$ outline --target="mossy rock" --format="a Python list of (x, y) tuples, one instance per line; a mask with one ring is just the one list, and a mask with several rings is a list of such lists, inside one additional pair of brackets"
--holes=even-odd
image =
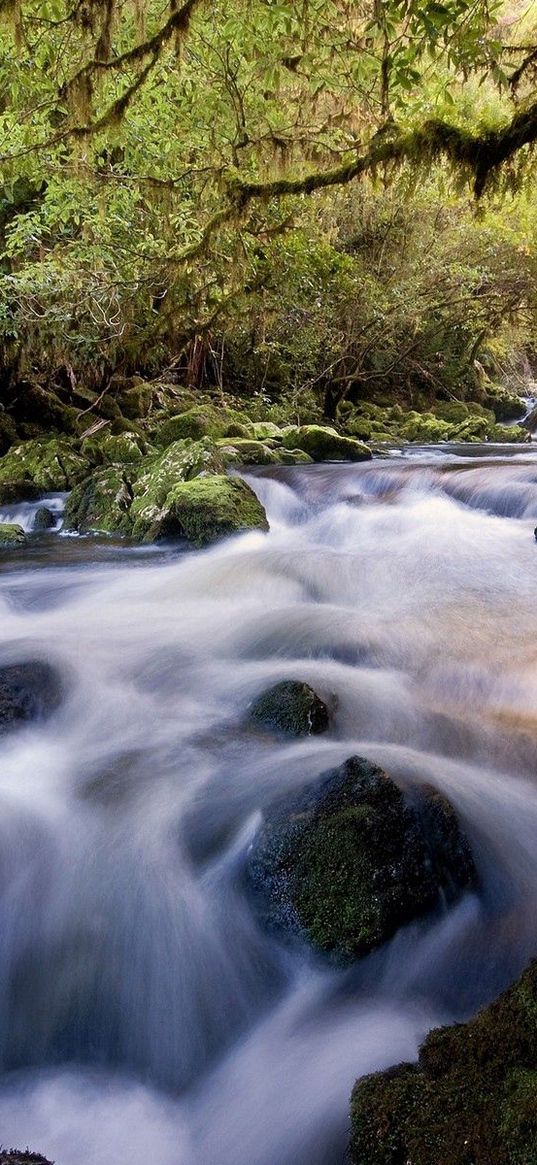
[(351, 1107), (352, 1126), (351, 1157), (352, 1165), (400, 1165), (401, 1161), (421, 1165), (537, 1165), (537, 964), (535, 960), (514, 986), (468, 1023), (431, 1031), (423, 1044), (417, 1064), (406, 1064), (358, 1080), (353, 1093)]
[(221, 473), (225, 467), (225, 460), (210, 440), (197, 441), (183, 440), (172, 443), (164, 452), (146, 456), (143, 460), (133, 480), (133, 497), (131, 511), (134, 534), (137, 539), (144, 539), (152, 528), (164, 519), (169, 510), (168, 497), (179, 483), (188, 481), (203, 473)]
[(236, 438), (244, 438), (250, 440), (252, 439), (252, 434), (248, 425), (236, 421), (232, 421), (225, 429), (224, 434), (225, 439)]
[(63, 526), (64, 530), (85, 533), (129, 534), (131, 530), (130, 508), (132, 499), (132, 485), (122, 466), (110, 465), (96, 470), (72, 490), (66, 502)]
[(129, 465), (141, 461), (147, 450), (147, 442), (136, 433), (129, 430), (117, 435), (107, 432), (103, 434), (99, 433), (84, 440), (81, 446), (82, 454), (94, 465), (118, 464)]
[(359, 441), (339, 435), (334, 428), (315, 425), (306, 425), (299, 427), (289, 427), (283, 431), (283, 444), (289, 450), (301, 450), (309, 455), (313, 460), (318, 462), (327, 460), (350, 461), (356, 462), (371, 459), (371, 450)]
[(280, 458), (277, 453), (261, 442), (248, 439), (237, 438), (232, 441), (225, 439), (216, 441), (216, 445), (226, 464), (249, 465), (263, 466), (280, 463)]
[(255, 440), (262, 441), (273, 439), (282, 440), (283, 436), (281, 428), (273, 422), (265, 421), (251, 423), (249, 427), (251, 435)]
[[(435, 404), (431, 410), (434, 416), (451, 424), (460, 424), (465, 422), (469, 415), (470, 411), (467, 403), (456, 401), (446, 401)], [(474, 406), (474, 410), (479, 410), (479, 406)]]
[(53, 512), (47, 506), (41, 506), (36, 510), (32, 526), (32, 530), (36, 532), (46, 531), (55, 528), (57, 519)]
[(306, 683), (299, 681), (284, 680), (273, 686), (256, 698), (251, 705), (248, 712), (248, 720), (257, 727), (285, 736), (295, 737), (317, 735), (326, 731), (329, 726), (329, 716), (327, 707), (313, 689)]
[[(89, 468), (89, 461), (78, 452), (75, 444), (67, 438), (40, 438), (12, 447), (4, 457), (0, 459), (0, 493), (3, 486), (10, 487), (14, 485), (18, 488), (25, 483), (44, 492), (68, 490), (87, 475)], [(21, 496), (31, 496), (28, 492)]]
[(528, 430), (520, 425), (512, 425), (508, 426), (498, 424), (494, 426), (490, 436), (490, 440), (501, 443), (529, 443), (531, 440), (531, 436)]
[(13, 547), (19, 547), (25, 545), (27, 540), (26, 535), (23, 529), (20, 525), (7, 523), (0, 523), (0, 548)]
[(401, 925), (434, 908), (439, 902), (456, 898), (464, 889), (476, 885), (477, 876), (469, 848), (450, 805), (431, 789), (419, 789), (407, 800), (389, 775), (366, 759), (355, 756), (311, 785), (278, 801), (268, 812), (251, 848), (248, 863), (248, 879), (256, 891), (262, 916), (271, 928), (303, 935), (316, 949), (344, 963), (360, 957), (391, 937)]
[(0, 412), (0, 456), (6, 453), (9, 448), (17, 441), (17, 429), (14, 421), (6, 412)]
[(248, 485), (240, 479), (217, 475), (198, 477), (178, 485), (168, 494), (161, 514), (146, 535), (146, 540), (154, 540), (165, 537), (186, 537), (195, 547), (203, 547), (225, 536), (252, 529), (269, 530), (264, 508)]
[(189, 409), (183, 413), (170, 417), (159, 426), (155, 433), (155, 444), (165, 447), (179, 440), (189, 439), (198, 441), (206, 437), (216, 439), (223, 436), (229, 420), (209, 405)]
[(302, 450), (296, 449), (291, 450), (278, 447), (275, 451), (277, 455), (277, 463), (285, 465), (290, 465), (313, 464), (313, 458), (308, 454)]
[(526, 411), (526, 407), (525, 403), (519, 396), (500, 385), (488, 385), (487, 391), (487, 395), (484, 402), (493, 413), (496, 420), (500, 422), (519, 419), (523, 417)]

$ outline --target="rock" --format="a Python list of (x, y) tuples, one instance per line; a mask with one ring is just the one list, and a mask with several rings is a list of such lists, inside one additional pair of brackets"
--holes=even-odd
[(67, 490), (87, 476), (90, 468), (89, 462), (76, 450), (73, 440), (58, 437), (30, 440), (11, 448), (0, 461), (0, 496), (3, 487), (17, 492), (19, 496), (30, 497), (32, 488), (46, 492)]
[(118, 435), (107, 432), (87, 438), (82, 442), (82, 452), (92, 465), (129, 465), (139, 463), (147, 451), (147, 443), (136, 433), (128, 430)]
[(155, 434), (155, 442), (161, 446), (167, 446), (179, 440), (189, 439), (198, 441), (206, 437), (218, 438), (223, 436), (228, 420), (209, 404), (192, 408), (183, 413), (171, 417), (159, 426)]
[(35, 532), (49, 530), (55, 527), (57, 519), (51, 510), (47, 507), (41, 506), (35, 512), (32, 528)]
[(216, 444), (226, 464), (251, 465), (261, 466), (280, 463), (280, 458), (277, 453), (261, 442), (250, 439), (237, 438), (232, 441), (228, 438), (217, 440)]
[(22, 527), (16, 524), (0, 523), (0, 548), (22, 546), (27, 542), (26, 535)]
[(352, 1127), (351, 1156), (352, 1165), (400, 1165), (405, 1162), (420, 1165), (532, 1165), (537, 1160), (537, 964), (535, 960), (515, 985), (469, 1023), (433, 1030), (422, 1046), (417, 1064), (406, 1064), (360, 1079), (354, 1088), (351, 1106)]
[(275, 438), (279, 440), (283, 440), (283, 434), (281, 428), (272, 422), (265, 421), (261, 422), (255, 422), (250, 424), (250, 435), (254, 440), (263, 441)]
[(197, 547), (205, 546), (224, 536), (251, 529), (269, 530), (264, 508), (248, 485), (239, 479), (218, 475), (210, 475), (196, 478), (179, 484), (168, 493), (159, 517), (147, 531), (146, 540), (153, 540), (164, 537), (185, 537)]
[(168, 498), (180, 483), (188, 481), (202, 473), (221, 473), (225, 467), (224, 459), (209, 439), (195, 442), (190, 440), (176, 441), (161, 453), (144, 458), (138, 472), (133, 479), (133, 496), (131, 514), (134, 536), (140, 540), (148, 536), (151, 529), (165, 521), (171, 509)]
[(27, 1150), (23, 1152), (11, 1149), (8, 1151), (0, 1151), (0, 1165), (53, 1165), (52, 1162), (40, 1155)]
[(335, 460), (356, 462), (370, 459), (372, 455), (369, 448), (355, 439), (341, 436), (332, 428), (313, 425), (306, 425), (301, 427), (290, 427), (283, 431), (283, 445), (290, 450), (301, 450), (309, 455), (315, 461)]
[(43, 491), (28, 480), (14, 480), (7, 482), (0, 482), (0, 504), (10, 504), (21, 501), (30, 501), (38, 498)]
[(76, 531), (80, 533), (93, 533), (97, 532), (128, 535), (131, 531), (130, 507), (132, 498), (132, 487), (130, 481), (121, 466), (111, 465), (94, 471), (91, 475), (74, 488), (68, 497), (65, 509), (63, 527), (67, 531)]
[(248, 720), (257, 726), (291, 737), (315, 735), (325, 732), (329, 726), (329, 717), (327, 707), (311, 687), (301, 681), (284, 680), (271, 687), (254, 700), (248, 711)]
[(0, 736), (19, 723), (48, 717), (60, 706), (62, 692), (61, 682), (54, 669), (48, 664), (41, 661), (29, 661), (23, 663), (0, 666)]
[(272, 928), (303, 934), (317, 950), (331, 954), (338, 962), (347, 962), (367, 953), (393, 935), (397, 928), (436, 906), (441, 896), (449, 901), (476, 884), (477, 876), (470, 850), (450, 805), (430, 789), (416, 789), (407, 801), (388, 774), (364, 758), (354, 757), (313, 784), (278, 801), (268, 812), (250, 851), (247, 870), (250, 883), (258, 893), (261, 911)]

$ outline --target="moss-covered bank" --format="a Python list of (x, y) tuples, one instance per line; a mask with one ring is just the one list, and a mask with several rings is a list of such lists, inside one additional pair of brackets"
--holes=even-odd
[(433, 1030), (422, 1046), (417, 1064), (404, 1064), (358, 1081), (353, 1092), (351, 1108), (352, 1118), (351, 1160), (354, 1165), (530, 1165), (537, 1164), (537, 964), (536, 960), (513, 987), (469, 1023)]

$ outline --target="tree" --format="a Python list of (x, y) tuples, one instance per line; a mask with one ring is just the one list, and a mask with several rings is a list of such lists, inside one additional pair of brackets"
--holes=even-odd
[[(336, 189), (372, 174), (387, 180), (404, 165), (428, 167), (444, 158), (473, 183), (478, 196), (499, 176), (512, 185), (521, 177), (537, 133), (537, 104), (533, 88), (537, 55), (529, 29), (505, 19), (504, 7), (491, 0), (362, 0), (240, 0), (236, 3), (173, 0), (166, 16), (154, 0), (4, 0), (0, 76), (2, 198), (0, 224), (4, 237), (4, 274), (0, 295), (6, 359), (20, 346), (21, 332), (33, 332), (34, 349), (63, 334), (80, 357), (94, 361), (99, 350), (112, 365), (120, 350), (138, 352), (150, 342), (155, 358), (204, 332), (242, 289), (258, 285), (262, 249), (301, 218), (304, 195)], [(473, 122), (468, 125), (464, 91), (471, 87), (475, 103)]]

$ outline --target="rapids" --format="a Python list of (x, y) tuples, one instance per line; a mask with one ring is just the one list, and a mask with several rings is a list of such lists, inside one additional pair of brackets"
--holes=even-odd
[[(346, 1146), (349, 1095), (356, 1076), (414, 1056), (429, 1027), (466, 1017), (500, 991), (537, 951), (537, 544), (537, 452), (438, 448), (397, 454), (357, 466), (332, 465), (253, 471), (247, 477), (268, 510), (271, 534), (249, 533), (199, 553), (178, 545), (144, 550), (53, 534), (36, 535), (27, 551), (0, 554), (0, 665), (25, 659), (49, 660), (63, 676), (64, 703), (48, 722), (30, 725), (0, 740), (0, 1142), (42, 1152), (59, 1165), (116, 1165), (140, 1159), (155, 1165), (341, 1165)], [(297, 945), (285, 945), (260, 931), (241, 880), (245, 855), (265, 804), (355, 753), (379, 762), (402, 784), (418, 776), (446, 792), (466, 827), (483, 885), (447, 912), (413, 924), (350, 970), (334, 970)], [(282, 678), (303, 679), (337, 705), (335, 727), (327, 736), (288, 743), (267, 740), (244, 727), (243, 712), (261, 690)], [(21, 520), (13, 509), (3, 507), (2, 520)]]

